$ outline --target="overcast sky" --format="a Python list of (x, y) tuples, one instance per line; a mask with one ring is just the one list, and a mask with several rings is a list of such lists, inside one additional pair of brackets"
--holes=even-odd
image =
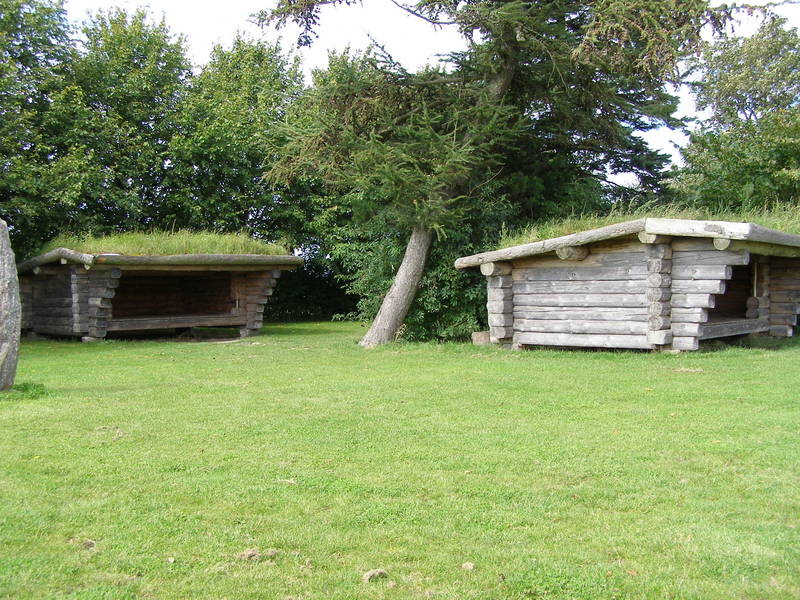
[[(365, 0), (364, 5), (325, 7), (318, 39), (311, 48), (300, 52), (306, 71), (326, 65), (328, 50), (347, 47), (363, 48), (370, 44), (370, 36), (381, 43), (391, 54), (407, 68), (412, 70), (436, 59), (436, 55), (461, 47), (463, 41), (456, 32), (447, 28), (434, 31), (426, 24), (396, 7), (388, 0)], [(83, 21), (87, 15), (115, 5), (131, 11), (142, 5), (155, 18), (163, 17), (173, 33), (185, 35), (190, 60), (197, 66), (204, 64), (215, 44), (228, 45), (238, 31), (257, 37), (263, 36), (273, 40), (281, 36), (285, 48), (291, 48), (296, 39), (296, 30), (262, 31), (251, 22), (251, 15), (274, 4), (274, 0), (152, 0), (145, 2), (134, 0), (66, 0), (65, 4), (70, 20), (76, 23)], [(642, 135), (651, 145), (678, 158), (674, 143), (683, 144), (687, 139), (679, 132), (662, 129)], [(800, 26), (800, 5), (778, 7), (778, 12), (787, 17), (792, 26)], [(687, 93), (682, 92), (681, 116), (694, 115), (694, 107)], [(758, 25), (752, 21), (739, 24), (737, 32), (745, 34), (754, 30)], [(757, 0), (752, 4), (763, 4)]]

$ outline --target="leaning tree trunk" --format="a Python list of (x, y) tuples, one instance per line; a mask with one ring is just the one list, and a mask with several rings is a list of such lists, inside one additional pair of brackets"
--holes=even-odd
[(416, 224), (413, 229), (405, 251), (404, 257), (391, 286), (383, 300), (379, 311), (370, 328), (360, 342), (361, 347), (370, 348), (393, 340), (402, 324), (415, 297), (424, 269), (433, 236), (433, 232), (422, 225)]
[(17, 359), (20, 336), (21, 312), (19, 294), (19, 288), (14, 254), (11, 248), (6, 223), (0, 219), (0, 391), (8, 390), (12, 386), (16, 373)]

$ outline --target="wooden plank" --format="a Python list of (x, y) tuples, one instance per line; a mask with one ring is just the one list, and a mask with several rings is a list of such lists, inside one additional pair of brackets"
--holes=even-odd
[(515, 270), (513, 276), (514, 280), (538, 281), (623, 281), (643, 279), (647, 276), (646, 266), (643, 261), (640, 265), (625, 267), (608, 267), (552, 268), (527, 268)]
[(731, 265), (674, 265), (671, 273), (673, 280), (726, 280), (732, 277), (733, 271)]
[(674, 336), (681, 337), (697, 337), (701, 334), (702, 324), (698, 322), (679, 322), (671, 324), (671, 330)]
[(596, 321), (574, 320), (540, 320), (514, 319), (514, 332), (566, 333), (581, 334), (647, 334), (649, 324), (645, 321)]
[(676, 350), (689, 351), (693, 351), (699, 349), (699, 342), (697, 337), (675, 337), (674, 335), (671, 344), (672, 349)]
[(684, 308), (672, 307), (671, 316), (673, 323), (703, 323), (707, 321), (709, 317), (707, 308)]
[(702, 340), (761, 332), (765, 332), (770, 330), (770, 322), (766, 319), (737, 319), (739, 320), (720, 322), (710, 322), (703, 324), (700, 339)]
[[(644, 232), (652, 234), (672, 236), (717, 238), (721, 237), (740, 240), (748, 239), (753, 236), (754, 226), (750, 223), (743, 223), (720, 221), (656, 218), (647, 218), (645, 224)], [(800, 241), (800, 236), (792, 236), (797, 237)]]
[(515, 281), (513, 287), (514, 294), (539, 293), (644, 293), (647, 287), (646, 281), (641, 279), (630, 281)]
[(650, 349), (651, 345), (645, 335), (584, 334), (517, 332), (514, 336), (514, 343), (521, 345), (532, 345), (578, 347), (613, 348), (644, 349)]
[(771, 293), (771, 297), (772, 301), (780, 303), (796, 302), (800, 302), (800, 290), (773, 290)]
[(647, 321), (649, 329), (654, 331), (657, 330), (666, 329), (670, 328), (672, 324), (672, 320), (670, 316), (649, 316)]
[(603, 252), (593, 247), (589, 255), (583, 261), (564, 261), (552, 255), (532, 257), (514, 261), (514, 269), (525, 268), (572, 268), (577, 269), (606, 267), (607, 268), (621, 267), (621, 268), (637, 266), (642, 264), (646, 258), (642, 246), (637, 244), (634, 248), (626, 247), (624, 251)]
[(644, 293), (640, 294), (519, 294), (514, 296), (514, 302), (516, 306), (538, 306), (567, 307), (571, 306), (580, 307), (644, 307), (647, 302)]
[(648, 331), (647, 335), (647, 339), (648, 343), (658, 346), (666, 345), (671, 343), (673, 336), (671, 330), (662, 330)]
[(159, 329), (168, 329), (178, 327), (225, 326), (243, 325), (246, 321), (239, 315), (232, 314), (228, 315), (184, 315), (168, 317), (144, 317), (112, 319), (108, 322), (108, 331)]
[(671, 302), (672, 307), (685, 308), (713, 308), (715, 305), (715, 300), (714, 295), (708, 294), (673, 294), (670, 302)]
[(751, 257), (747, 251), (733, 252), (719, 251), (715, 250), (713, 251), (673, 252), (673, 260), (676, 266), (720, 265), (748, 265)]
[(602, 307), (598, 307), (586, 309), (574, 308), (563, 308), (557, 309), (550, 307), (523, 306), (514, 308), (513, 315), (515, 319), (530, 320), (575, 320), (598, 321), (648, 321), (648, 311), (643, 308), (629, 308), (625, 309)]
[(647, 267), (647, 272), (651, 274), (655, 273), (670, 274), (672, 270), (673, 263), (672, 259), (647, 259), (646, 265)]
[(563, 247), (583, 245), (607, 239), (636, 234), (644, 230), (645, 220), (640, 219), (564, 236), (552, 239), (535, 242), (460, 258), (455, 261), (455, 268), (460, 269), (477, 266), (489, 262), (506, 261), (529, 256), (551, 252)]
[(491, 262), (480, 265), (480, 272), (485, 276), (495, 276), (510, 275), (512, 271), (512, 267), (511, 263), (505, 262)]
[(675, 293), (685, 294), (694, 293), (703, 293), (720, 294), (724, 293), (726, 288), (724, 280), (674, 280), (671, 290)]

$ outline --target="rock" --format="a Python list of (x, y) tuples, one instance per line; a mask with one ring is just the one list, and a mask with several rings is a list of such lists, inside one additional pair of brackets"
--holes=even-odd
[(461, 569), (471, 571), (475, 569), (475, 567), (474, 563), (470, 562), (465, 562), (461, 565)]
[(6, 223), (0, 219), (0, 392), (11, 388), (15, 378), (20, 337), (21, 313), (19, 294), (19, 287), (14, 254), (11, 248)]
[(491, 344), (490, 335), (490, 331), (482, 331), (478, 332), (472, 332), (472, 341), (473, 345), (483, 346)]
[(386, 571), (382, 569), (373, 569), (368, 571), (362, 575), (362, 581), (366, 583), (370, 582), (377, 579), (384, 578), (388, 575)]

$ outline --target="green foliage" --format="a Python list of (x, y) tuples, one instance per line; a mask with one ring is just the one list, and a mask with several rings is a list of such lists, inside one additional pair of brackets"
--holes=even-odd
[(781, 203), (797, 203), (800, 199), (800, 59), (800, 37), (795, 29), (785, 29), (786, 20), (774, 18), (765, 22), (757, 33), (749, 38), (728, 37), (707, 48), (695, 67), (701, 79), (693, 85), (699, 106), (712, 109), (712, 116), (699, 131), (692, 135), (689, 144), (682, 152), (686, 166), (673, 172), (669, 184), (680, 200), (691, 206), (703, 206), (718, 210), (775, 206)]
[(14, 384), (10, 390), (6, 392), (0, 393), (0, 401), (5, 400), (35, 400), (48, 397), (52, 394), (43, 384), (37, 383), (23, 382)]
[(773, 16), (765, 21), (756, 33), (749, 37), (726, 36), (712, 44), (706, 44), (701, 55), (693, 61), (693, 70), (700, 78), (691, 84), (698, 108), (711, 110), (710, 124), (716, 127), (734, 126), (743, 121), (754, 122), (776, 110), (785, 110), (797, 106), (800, 95), (800, 38), (795, 28), (788, 28), (786, 19)]
[(114, 253), (126, 255), (159, 255), (204, 253), (219, 254), (247, 254), (276, 255), (287, 254), (286, 248), (275, 244), (266, 243), (244, 234), (223, 234), (211, 232), (201, 232), (181, 230), (168, 232), (155, 230), (148, 232), (128, 232), (103, 236), (79, 235), (62, 235), (50, 241), (41, 248), (42, 253), (56, 248), (63, 247), (89, 254)]

